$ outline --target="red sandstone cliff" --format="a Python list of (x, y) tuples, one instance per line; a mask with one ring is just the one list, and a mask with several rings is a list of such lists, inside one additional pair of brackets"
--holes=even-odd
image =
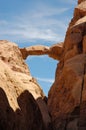
[(78, 3), (79, 3), (76, 7), (74, 12), (74, 16), (69, 25), (66, 35), (63, 47), (63, 53), (60, 61), (57, 68), (56, 73), (55, 81), (51, 88), (49, 92), (48, 103), (49, 112), (50, 112), (52, 119), (53, 126), (54, 130), (86, 130), (86, 1), (84, 0), (79, 0)]

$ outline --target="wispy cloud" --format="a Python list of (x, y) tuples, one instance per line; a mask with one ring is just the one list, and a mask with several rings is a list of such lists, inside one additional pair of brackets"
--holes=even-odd
[(50, 83), (53, 83), (54, 81), (54, 79), (45, 78), (41, 78), (37, 77), (35, 78), (39, 81)]
[(55, 15), (59, 15), (63, 13), (69, 9), (70, 8), (53, 8), (45, 7), (46, 9), (44, 11), (44, 7), (42, 10), (42, 7), (39, 13), (34, 13), (32, 16), (32, 17), (37, 18), (42, 18), (47, 16), (47, 17)]
[(67, 1), (60, 0), (60, 2), (67, 4), (71, 6), (77, 4), (77, 0), (65, 0)]
[(5, 25), (7, 25), (7, 21), (5, 20), (0, 20), (0, 26)]
[[(39, 40), (37, 39), (48, 41), (54, 42), (58, 42), (62, 40), (64, 35), (64, 33), (66, 29), (66, 24), (62, 21), (57, 19), (56, 16), (61, 14), (68, 10), (68, 8), (56, 8), (45, 6), (43, 7), (42, 5), (42, 8), (38, 6), (36, 10), (34, 11), (30, 11), (24, 12), (19, 16), (16, 15), (13, 19), (8, 21), (4, 20), (1, 20), (0, 23), (0, 37), (4, 38), (5, 37), (9, 39), (9, 40), (12, 39), (16, 41), (20, 40), (21, 41), (25, 40), (26, 41)], [(59, 34), (59, 29), (62, 32), (60, 33)]]

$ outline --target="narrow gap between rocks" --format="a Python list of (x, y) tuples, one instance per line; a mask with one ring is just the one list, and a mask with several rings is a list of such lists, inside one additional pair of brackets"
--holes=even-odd
[(27, 65), (29, 66), (30, 72), (33, 77), (37, 79), (38, 83), (43, 90), (44, 94), (47, 96), (48, 96), (48, 92), (54, 81), (55, 77), (55, 73), (58, 61), (56, 60), (52, 60), (54, 59), (47, 57), (49, 56), (28, 56), (28, 58), (26, 60)]

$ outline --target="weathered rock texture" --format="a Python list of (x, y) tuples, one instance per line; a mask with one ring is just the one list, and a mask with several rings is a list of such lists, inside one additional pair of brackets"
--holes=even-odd
[(28, 58), (27, 57), (27, 56), (36, 55), (47, 55), (52, 58), (58, 60), (60, 60), (62, 54), (63, 48), (63, 43), (58, 43), (60, 44), (54, 44), (54, 45), (50, 47), (41, 45), (37, 45), (24, 48), (21, 48), (20, 50), (24, 59)]
[[(50, 47), (44, 46), (33, 46), (25, 48), (19, 48), (16, 44), (5, 41), (0, 41), (0, 129), (3, 130), (86, 130), (86, 0), (78, 0), (78, 4), (75, 9), (74, 16), (69, 25), (66, 35), (64, 43), (56, 44)], [(55, 81), (51, 88), (49, 92), (48, 99), (48, 109), (44, 99), (44, 95), (41, 89), (34, 78), (30, 74), (28, 68), (23, 59), (25, 59), (30, 55), (47, 55), (52, 58), (59, 60), (58, 66), (56, 70)], [(52, 124), (50, 123), (52, 118)], [(49, 114), (48, 112), (49, 109)]]
[(22, 57), (20, 50), (16, 44), (4, 40), (0, 40), (0, 130), (42, 130), (46, 129), (48, 130), (50, 123), (50, 116), (49, 116), (46, 103), (43, 101), (44, 95), (41, 88), (40, 87), (37, 83), (35, 79), (31, 76), (29, 70)]
[(50, 112), (52, 119), (53, 126), (54, 130), (86, 130), (86, 1), (84, 0), (79, 0), (78, 3), (79, 3), (76, 7), (74, 12), (74, 16), (69, 25), (66, 35), (63, 47), (63, 52), (59, 63), (57, 68), (56, 73), (55, 81), (51, 88), (49, 92), (48, 103), (49, 112)]

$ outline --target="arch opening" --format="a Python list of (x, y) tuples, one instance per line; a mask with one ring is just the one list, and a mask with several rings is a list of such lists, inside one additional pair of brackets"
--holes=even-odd
[(28, 64), (31, 74), (34, 78), (36, 78), (37, 81), (41, 88), (42, 88), (45, 95), (48, 96), (48, 92), (50, 88), (54, 81), (55, 77), (55, 72), (58, 61), (56, 60), (54, 60), (45, 55), (41, 56), (31, 56), (26, 59), (26, 63)]

